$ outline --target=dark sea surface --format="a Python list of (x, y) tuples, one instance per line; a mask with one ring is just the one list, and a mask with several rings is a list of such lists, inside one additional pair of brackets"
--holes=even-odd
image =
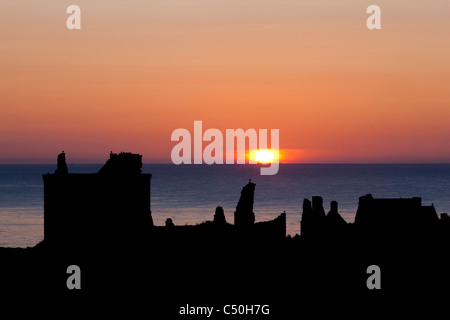
[[(227, 221), (233, 223), (233, 215), (243, 186), (251, 179), (256, 184), (254, 210), (257, 221), (272, 220), (285, 210), (287, 214), (287, 234), (294, 235), (300, 233), (300, 223), (303, 199), (318, 195), (324, 197), (324, 208), (328, 213), (330, 201), (335, 200), (339, 202), (339, 211), (346, 221), (353, 222), (360, 196), (370, 193), (375, 197), (382, 198), (421, 196), (424, 205), (434, 204), (438, 213), (450, 212), (450, 164), (280, 164), (279, 174), (272, 176), (260, 176), (258, 165), (195, 165), (145, 164), (142, 171), (153, 175), (151, 182), (151, 208), (154, 225), (164, 225), (166, 218), (171, 218), (176, 225), (194, 224), (213, 219), (215, 208), (220, 205), (224, 208)], [(43, 186), (42, 173), (54, 172), (56, 165), (0, 165), (0, 247), (22, 247), (33, 246), (43, 239)], [(100, 169), (101, 165), (84, 165), (68, 164), (70, 173), (94, 173)]]

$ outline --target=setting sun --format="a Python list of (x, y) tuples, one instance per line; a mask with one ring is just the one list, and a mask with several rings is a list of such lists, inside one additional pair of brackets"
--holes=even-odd
[(256, 161), (260, 163), (271, 163), (274, 159), (274, 153), (270, 150), (264, 149), (256, 152), (255, 155)]

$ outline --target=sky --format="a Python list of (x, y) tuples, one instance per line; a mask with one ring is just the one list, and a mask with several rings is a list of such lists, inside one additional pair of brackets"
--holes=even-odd
[[(0, 7), (0, 163), (54, 163), (58, 153), (64, 150), (70, 163), (96, 163), (105, 161), (111, 152), (127, 151), (142, 154), (145, 163), (171, 163), (170, 153), (176, 142), (171, 142), (171, 133), (178, 128), (188, 129), (193, 134), (194, 120), (203, 120), (203, 128), (217, 128), (225, 134), (225, 129), (280, 129), (281, 162), (330, 163), (450, 162), (450, 2), (446, 0), (425, 1), (297, 0), (158, 0), (98, 1), (2, 0)], [(366, 8), (373, 3), (381, 7), (381, 30), (368, 30)], [(81, 30), (68, 30), (66, 7), (76, 3), (81, 9)]]

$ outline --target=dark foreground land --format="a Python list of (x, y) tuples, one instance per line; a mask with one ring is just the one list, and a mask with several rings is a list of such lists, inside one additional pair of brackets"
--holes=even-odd
[[(288, 319), (295, 315), (302, 316), (307, 310), (315, 312), (318, 318), (327, 315), (342, 316), (363, 308), (370, 314), (397, 311), (409, 313), (418, 308), (428, 308), (445, 307), (449, 297), (448, 290), (450, 282), (449, 271), (448, 244), (433, 239), (403, 242), (399, 239), (396, 243), (347, 239), (343, 241), (330, 239), (313, 243), (297, 238), (259, 246), (254, 243), (192, 243), (121, 247), (100, 247), (81, 250), (57, 247), (50, 248), (43, 245), (27, 249), (0, 249), (2, 295), (24, 302), (28, 301), (75, 306), (77, 310), (94, 307), (109, 313), (117, 311), (134, 312), (140, 310), (150, 317), (158, 315), (160, 319), (190, 318), (179, 314), (181, 306), (213, 306), (218, 310), (227, 305), (270, 305), (270, 315), (241, 316), (245, 319)], [(78, 265), (81, 270), (81, 289), (68, 290), (66, 283), (69, 276), (66, 268), (71, 265)], [(378, 265), (381, 271), (381, 289), (368, 289), (366, 282), (370, 275), (366, 272), (369, 265)], [(217, 312), (213, 318), (236, 319), (240, 317)], [(198, 315), (191, 318), (206, 318)]]

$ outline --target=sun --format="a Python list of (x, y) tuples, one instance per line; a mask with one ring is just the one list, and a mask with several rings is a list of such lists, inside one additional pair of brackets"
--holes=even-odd
[(271, 163), (274, 159), (274, 153), (270, 150), (267, 149), (263, 149), (258, 151), (255, 153), (255, 158), (257, 162), (262, 163)]

